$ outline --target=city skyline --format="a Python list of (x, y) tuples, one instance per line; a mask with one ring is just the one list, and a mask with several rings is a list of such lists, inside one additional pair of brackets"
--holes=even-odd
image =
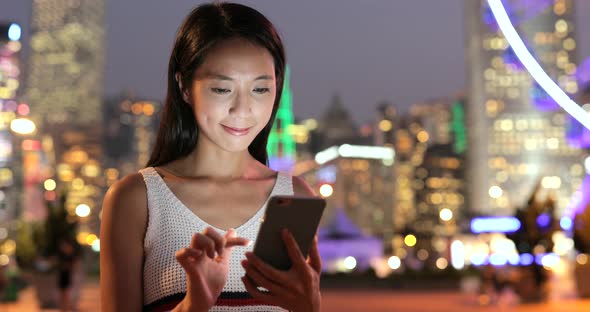
[[(224, 154), (249, 154), (276, 172), (276, 184), (258, 211), (264, 211), (273, 194), (298, 194), (297, 179), (326, 202), (316, 234), (324, 273), (378, 284), (411, 280), (458, 285), (477, 266), (483, 270), (477, 300), (483, 306), (488, 284), (496, 280), (511, 286), (522, 301), (544, 296), (545, 286), (539, 280), (567, 270), (586, 264), (590, 237), (585, 237), (590, 204), (584, 190), (590, 181), (590, 148), (575, 145), (581, 134), (571, 130), (567, 113), (542, 88), (548, 89), (528, 64), (500, 13), (508, 13), (525, 46), (560, 89), (590, 112), (589, 82), (579, 78), (590, 71), (589, 45), (578, 25), (589, 22), (575, 12), (573, 0), (471, 0), (407, 2), (388, 0), (365, 2), (347, 0), (299, 4), (246, 0), (276, 23), (291, 57), (286, 65), (282, 95), (270, 133), (262, 132), (249, 147)], [(182, 204), (196, 200), (205, 206), (215, 205), (220, 216), (235, 214), (254, 198), (233, 192), (222, 194), (221, 202), (234, 200), (236, 204), (227, 209), (191, 191), (212, 185), (224, 189), (269, 178), (266, 171), (252, 162), (220, 175), (201, 170), (202, 155), (218, 151), (232, 134), (211, 138), (217, 146), (203, 145), (202, 122), (187, 123), (164, 107), (164, 76), (171, 37), (193, 3), (183, 2), (173, 8), (158, 10), (154, 1), (135, 5), (138, 10), (123, 9), (126, 4), (105, 0), (30, 0), (29, 22), (20, 22), (25, 32), (0, 15), (0, 140), (0, 269), (5, 267), (53, 274), (36, 264), (60, 254), (63, 241), (77, 242), (85, 254), (80, 274), (99, 273), (120, 235), (117, 214), (110, 213), (122, 208), (116, 191), (127, 188), (131, 173), (144, 178), (149, 196), (148, 213), (169, 226), (181, 218), (177, 205), (204, 223), (167, 237), (177, 241), (207, 227), (207, 211)], [(124, 229), (135, 237), (167, 228), (133, 223)], [(494, 268), (515, 270), (514, 280), (491, 279)], [(221, 15), (236, 23), (231, 29), (242, 29), (243, 12), (233, 16), (230, 9)], [(162, 251), (142, 244), (144, 260)], [(537, 288), (519, 293), (522, 280)], [(31, 282), (38, 294), (51, 289)], [(217, 28), (222, 19), (203, 26)], [(158, 177), (158, 185), (151, 185), (150, 175)], [(504, 11), (495, 6), (502, 1), (508, 5)], [(198, 159), (184, 157), (196, 150)], [(175, 133), (164, 133), (171, 124)], [(153, 299), (148, 307), (165, 299)], [(172, 200), (174, 205), (158, 208)]]
[[(383, 100), (391, 102), (406, 111), (409, 105), (465, 91), (466, 69), (464, 58), (464, 40), (463, 0), (439, 2), (398, 2), (376, 1), (360, 6), (354, 1), (339, 1), (337, 9), (332, 2), (279, 3), (267, 1), (239, 1), (255, 7), (267, 15), (276, 25), (284, 39), (292, 72), (293, 107), (296, 118), (318, 117), (327, 109), (334, 94), (341, 95), (344, 107), (350, 110), (356, 123), (373, 120), (375, 107)], [(127, 1), (123, 3), (108, 2), (106, 12), (106, 42), (105, 96), (116, 96), (125, 90), (132, 90), (138, 96), (145, 98), (163, 99), (165, 94), (165, 78), (166, 66), (175, 31), (190, 9), (204, 1), (178, 1), (172, 9), (156, 3), (142, 3), (142, 10), (130, 10), (139, 6), (139, 2)], [(19, 22), (23, 27), (23, 62), (29, 55), (31, 1), (8, 0), (0, 14), (0, 20)], [(590, 29), (590, 3), (577, 0), (575, 16), (578, 29)], [(578, 45), (578, 57), (580, 61), (590, 56), (590, 33), (576, 32)], [(418, 14), (423, 14), (424, 23), (412, 24)], [(301, 22), (301, 16), (306, 16), (306, 23)], [(363, 23), (349, 23), (355, 19)]]

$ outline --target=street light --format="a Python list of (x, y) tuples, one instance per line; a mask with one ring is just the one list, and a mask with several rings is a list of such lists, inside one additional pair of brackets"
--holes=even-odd
[(334, 190), (332, 186), (331, 185), (326, 183), (321, 185), (319, 191), (320, 191), (320, 195), (325, 198), (329, 197), (333, 194)]
[(90, 210), (91, 210), (89, 206), (85, 204), (81, 204), (76, 207), (75, 212), (77, 216), (84, 218), (84, 217), (88, 217), (90, 214)]
[(16, 118), (11, 121), (10, 125), (10, 129), (14, 132), (19, 135), (26, 135), (33, 134), (36, 130), (36, 126), (34, 122), (27, 118)]

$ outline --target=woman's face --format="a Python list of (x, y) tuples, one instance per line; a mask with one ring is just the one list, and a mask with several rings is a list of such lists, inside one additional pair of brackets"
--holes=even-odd
[(274, 68), (274, 61), (269, 51), (242, 38), (227, 40), (216, 45), (208, 53), (203, 63), (196, 71), (193, 82), (189, 89), (184, 92), (185, 100), (193, 106), (199, 129), (199, 145), (205, 140), (216, 145), (224, 150), (232, 152), (246, 150), (257, 134), (268, 124), (271, 115), (276, 94), (276, 80)]

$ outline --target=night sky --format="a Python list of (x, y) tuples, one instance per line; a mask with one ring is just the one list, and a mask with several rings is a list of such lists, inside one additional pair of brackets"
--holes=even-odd
[[(357, 123), (373, 119), (376, 103), (385, 100), (396, 104), (403, 109), (413, 103), (441, 96), (451, 96), (465, 90), (463, 0), (415, 0), (411, 1), (391, 0), (251, 0), (242, 2), (257, 8), (277, 26), (286, 46), (288, 61), (291, 67), (291, 80), (294, 97), (294, 110), (296, 118), (319, 117), (328, 106), (333, 95), (339, 93), (344, 105), (351, 110)], [(107, 0), (106, 24), (107, 22), (105, 85), (105, 95), (110, 96), (117, 95), (123, 90), (132, 90), (139, 97), (162, 101), (165, 95), (166, 68), (175, 33), (184, 17), (201, 1), (176, 0), (172, 1), (152, 0)], [(29, 41), (28, 25), (31, 13), (31, 0), (2, 0), (0, 7), (0, 21), (18, 22), (24, 27), (23, 40)], [(590, 1), (576, 0), (578, 60), (590, 57)], [(25, 55), (29, 52), (26, 45)]]

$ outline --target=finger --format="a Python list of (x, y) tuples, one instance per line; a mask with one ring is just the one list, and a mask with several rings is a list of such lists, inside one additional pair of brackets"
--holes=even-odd
[(291, 260), (293, 266), (300, 267), (305, 264), (305, 260), (299, 247), (296, 241), (292, 235), (287, 229), (283, 229), (281, 233), (288, 253)]
[(310, 265), (318, 274), (321, 273), (321, 269), (322, 265), (321, 258), (319, 253), (318, 244), (318, 239), (317, 234), (314, 238), (314, 240), (310, 249), (309, 256), (309, 263)]
[(188, 269), (189, 261), (192, 259), (196, 260), (197, 259), (204, 254), (202, 250), (200, 250), (192, 248), (184, 248), (178, 251), (177, 251), (175, 255), (177, 260), (183, 267), (183, 268)]
[(213, 240), (215, 244), (215, 249), (217, 252), (218, 256), (222, 257), (223, 255), (223, 251), (225, 247), (226, 243), (226, 238), (219, 233), (214, 229), (211, 227), (207, 227), (203, 232), (203, 234)]
[(290, 280), (286, 275), (285, 271), (279, 270), (275, 268), (268, 264), (258, 257), (251, 252), (246, 252), (245, 256), (246, 256), (249, 264), (257, 269), (261, 273), (269, 279), (283, 285), (289, 285)]
[(259, 271), (246, 260), (243, 260), (241, 263), (247, 275), (256, 285), (261, 286), (267, 289), (272, 293), (281, 297), (289, 296), (290, 292), (282, 287), (278, 284), (270, 280)]
[(275, 305), (279, 305), (277, 300), (274, 296), (267, 292), (260, 291), (255, 285), (253, 281), (247, 276), (243, 276), (241, 279), (245, 287), (248, 292), (254, 299), (262, 301), (269, 304)]
[(211, 238), (200, 233), (196, 233), (193, 237), (191, 243), (191, 247), (197, 249), (204, 250), (209, 257), (213, 259), (215, 258), (215, 243)]
[(237, 246), (249, 246), (252, 242), (252, 241), (246, 238), (240, 237), (236, 237), (234, 238), (228, 238), (226, 242), (226, 248), (229, 248)]
[(226, 248), (229, 248), (237, 246), (249, 246), (252, 242), (251, 240), (243, 237), (238, 237), (236, 232), (235, 229), (231, 228), (226, 232), (225, 236), (226, 242)]

